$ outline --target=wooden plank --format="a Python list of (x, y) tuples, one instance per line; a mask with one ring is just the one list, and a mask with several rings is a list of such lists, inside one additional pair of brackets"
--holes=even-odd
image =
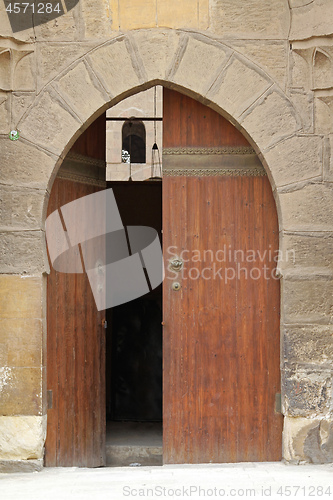
[[(57, 288), (57, 276), (53, 271), (48, 275), (47, 286), (47, 323), (53, 325), (53, 335), (47, 335), (47, 388), (52, 389), (52, 408), (48, 409), (47, 414), (47, 431), (44, 462), (47, 467), (52, 467), (56, 466), (57, 434), (58, 410), (58, 387), (56, 362), (57, 342), (58, 321), (57, 308), (57, 296), (56, 292)], [(53, 212), (58, 206), (58, 190), (56, 189), (49, 201), (47, 215)]]
[[(48, 380), (48, 388), (53, 391), (53, 409), (48, 411), (48, 423), (45, 459), (45, 466), (79, 466), (93, 467), (105, 465), (105, 353), (104, 330), (101, 323), (103, 312), (98, 313), (86, 273), (76, 274), (56, 273), (52, 267), (48, 280), (48, 348), (47, 352)], [(98, 187), (56, 178), (51, 194), (48, 210), (48, 214), (73, 200), (99, 191)]]
[(106, 113), (103, 113), (81, 134), (74, 144), (71, 150), (72, 153), (77, 153), (86, 156), (91, 157), (96, 159), (105, 160), (106, 142)]
[[(278, 222), (273, 194), (267, 177), (180, 177), (163, 178), (163, 239), (164, 255), (168, 261), (168, 248), (176, 246), (179, 254), (185, 250), (201, 256), (201, 262), (194, 260), (185, 264), (186, 270), (175, 277), (168, 268), (163, 288), (163, 323), (163, 451), (165, 463), (194, 463), (281, 460), (281, 450), (283, 417), (275, 412), (275, 394), (280, 391), (280, 344), (279, 325), (280, 283), (270, 276), (275, 266), (274, 253), (278, 248)], [(164, 89), (164, 147), (191, 147), (248, 146), (246, 139), (224, 118), (201, 104), (172, 90)], [(177, 280), (183, 285), (179, 292), (172, 291), (172, 282)], [(251, 250), (255, 252), (256, 261), (252, 262), (248, 255)], [(225, 259), (221, 262), (217, 257), (223, 250)], [(209, 250), (206, 261), (203, 257), (205, 250)], [(221, 276), (216, 272), (221, 267)]]
[[(244, 256), (239, 252), (239, 278), (225, 281), (225, 273), (222, 279), (202, 279), (202, 272), (207, 277), (218, 261), (192, 261), (181, 279), (182, 287), (180, 293), (172, 290), (172, 280), (167, 278), (164, 285), (164, 463), (194, 463), (281, 460), (282, 416), (274, 413), (275, 392), (279, 392), (280, 376), (279, 367), (279, 283), (275, 280), (266, 280), (263, 275), (258, 279), (252, 264), (246, 260), (247, 251), (253, 249), (262, 253), (269, 248), (277, 248), (277, 223), (273, 196), (266, 177), (214, 178), (177, 178), (163, 179), (163, 216), (165, 221), (173, 221), (172, 226), (164, 230), (164, 247), (177, 246), (180, 251), (187, 249), (203, 257), (205, 249), (212, 250), (214, 257), (226, 245), (228, 251), (241, 250)], [(233, 259), (227, 261), (228, 272), (238, 272)], [(275, 265), (266, 258), (257, 268), (267, 265), (269, 272)], [(201, 278), (195, 279), (200, 272)]]
[(242, 134), (227, 120), (213, 110), (189, 97), (171, 89), (163, 88), (163, 147), (208, 147), (231, 146), (249, 146), (248, 142)]

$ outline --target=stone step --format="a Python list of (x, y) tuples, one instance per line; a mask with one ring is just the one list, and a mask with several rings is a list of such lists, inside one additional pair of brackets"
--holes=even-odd
[(106, 447), (106, 466), (159, 466), (163, 464), (162, 431), (162, 423), (154, 422), (109, 422), (107, 426)]

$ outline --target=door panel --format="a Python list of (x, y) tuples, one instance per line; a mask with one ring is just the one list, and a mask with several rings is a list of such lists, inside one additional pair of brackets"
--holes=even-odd
[[(276, 266), (274, 257), (278, 247), (278, 224), (275, 204), (269, 180), (250, 145), (238, 130), (224, 118), (200, 103), (175, 91), (164, 89), (163, 100), (163, 134), (165, 153), (163, 159), (163, 245), (166, 268), (166, 276), (163, 286), (163, 444), (164, 463), (194, 463), (281, 460), (283, 416), (275, 412), (275, 395), (280, 392), (280, 339), (279, 330), (280, 283), (270, 275)], [(190, 260), (178, 274), (170, 270), (168, 261), (185, 251), (184, 258)], [(182, 284), (179, 292), (171, 289), (174, 282)], [(255, 261), (251, 260), (250, 250), (255, 252)]]
[[(103, 312), (97, 310), (86, 273), (78, 274), (57, 273), (52, 267), (48, 277), (47, 296), (47, 388), (52, 391), (52, 408), (48, 409), (47, 419), (47, 436), (45, 448), (45, 466), (74, 466), (97, 467), (105, 464), (105, 331), (102, 326)], [(53, 186), (48, 207), (48, 215), (71, 201), (98, 191), (98, 187), (68, 180), (56, 179)]]
[[(266, 275), (270, 274), (276, 263), (270, 261), (267, 249), (278, 247), (278, 231), (274, 200), (267, 177), (204, 177), (200, 178), (168, 177), (163, 180), (164, 255), (168, 257), (168, 247), (174, 247), (171, 252), (193, 258), (175, 278), (169, 268), (164, 284), (164, 353), (163, 386), (164, 463), (195, 463), (281, 460), (282, 415), (275, 413), (275, 394), (280, 391), (279, 350), (279, 282), (274, 279), (265, 279), (262, 266), (267, 266)], [(244, 251), (256, 249), (264, 262), (248, 262), (238, 252), (239, 273), (236, 263), (229, 259), (228, 254), (240, 249)], [(171, 284), (177, 280), (181, 285), (181, 291), (174, 291)], [(220, 251), (226, 248), (226, 262), (219, 262), (223, 257)], [(262, 269), (260, 279), (254, 267)], [(253, 279), (245, 276), (252, 271)]]

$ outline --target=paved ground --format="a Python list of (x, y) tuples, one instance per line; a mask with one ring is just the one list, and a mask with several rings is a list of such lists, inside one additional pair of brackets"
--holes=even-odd
[(167, 466), (159, 467), (132, 467), (89, 469), (68, 468), (46, 469), (38, 473), (14, 474), (0, 474), (0, 500), (73, 500), (107, 500), (114, 500), (130, 498), (189, 498), (193, 499), (212, 498), (265, 498), (284, 499), (288, 498), (333, 499), (333, 465), (307, 465), (293, 466), (280, 463), (267, 463), (261, 464), (246, 463), (240, 464)]

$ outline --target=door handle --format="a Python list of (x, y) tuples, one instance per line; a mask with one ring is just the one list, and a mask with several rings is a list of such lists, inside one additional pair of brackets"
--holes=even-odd
[(183, 267), (183, 260), (179, 258), (176, 258), (172, 260), (169, 265), (172, 270), (177, 272), (181, 270)]

